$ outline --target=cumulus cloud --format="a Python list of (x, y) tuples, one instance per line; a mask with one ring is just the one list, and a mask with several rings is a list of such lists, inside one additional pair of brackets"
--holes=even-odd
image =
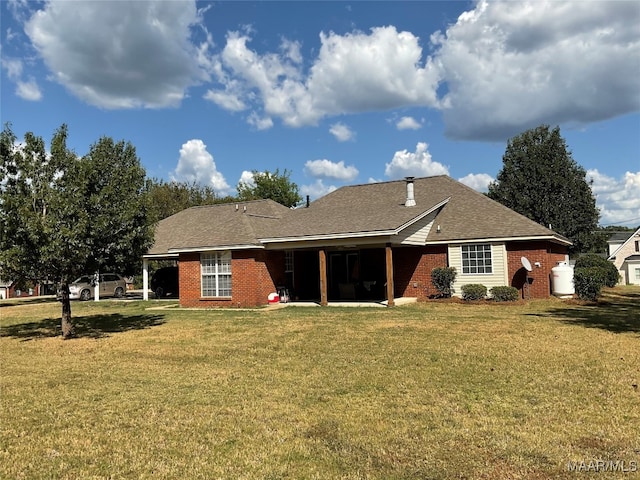
[(112, 2), (48, 2), (25, 23), (25, 31), (50, 71), (54, 80), (66, 87), (69, 92), (91, 105), (109, 109), (140, 107), (158, 107), (177, 106), (185, 96), (186, 88), (207, 79), (208, 75), (199, 63), (206, 46), (200, 48), (192, 43), (191, 27), (202, 23), (194, 2), (148, 1), (141, 2), (118, 2), (116, 9)]
[(317, 179), (313, 184), (307, 185), (302, 185), (300, 188), (301, 195), (305, 198), (308, 194), (311, 201), (315, 200), (323, 196), (336, 190), (338, 188), (334, 185), (325, 185), (322, 179)]
[(303, 71), (302, 58), (298, 43), (283, 40), (280, 52), (260, 54), (247, 46), (251, 39), (248, 33), (229, 32), (224, 50), (216, 57), (216, 67), (213, 72), (218, 85), (207, 92), (205, 97), (223, 108), (244, 104), (264, 116), (280, 118), (284, 124), (295, 127), (316, 124), (321, 118), (340, 114), (373, 111), (412, 105), (437, 106), (438, 71), (427, 56), (425, 60), (418, 38), (409, 32), (398, 32), (394, 26), (372, 28), (369, 33), (355, 32), (344, 35), (320, 32), (320, 50), (307, 75)]
[[(543, 2), (481, 1), (471, 10), (464, 13), (445, 32), (436, 32), (430, 37), (431, 57), (422, 50), (419, 38), (410, 32), (399, 31), (393, 26), (372, 28), (369, 32), (356, 31), (342, 35), (331, 32), (320, 32), (320, 47), (308, 71), (304, 70), (299, 44), (284, 39), (279, 52), (261, 54), (249, 47), (252, 38), (249, 33), (230, 32), (215, 69), (218, 86), (204, 96), (229, 110), (245, 107), (266, 117), (278, 118), (288, 126), (315, 125), (322, 117), (390, 109), (408, 106), (442, 109), (447, 135), (460, 139), (503, 140), (540, 123), (561, 124), (586, 124), (637, 111), (640, 107), (637, 83), (637, 63), (628, 60), (640, 56), (640, 8), (635, 2)], [(421, 124), (411, 117), (404, 117), (395, 125), (399, 129), (417, 129)], [(439, 99), (437, 92), (441, 87), (445, 94)]]
[(592, 190), (596, 198), (596, 204), (599, 209), (601, 214), (600, 225), (618, 225), (637, 226), (640, 222), (640, 171), (636, 172), (626, 172), (622, 178), (617, 179), (601, 173), (596, 169), (587, 170), (587, 179), (593, 180)]
[(230, 188), (223, 176), (217, 169), (213, 156), (208, 152), (205, 144), (199, 139), (191, 139), (182, 145), (177, 166), (172, 176), (173, 180), (182, 182), (195, 183), (212, 187), (217, 196), (224, 196), (230, 194)]
[(8, 78), (12, 80), (17, 80), (22, 76), (23, 68), (23, 63), (20, 59), (6, 58), (2, 58), (1, 62), (2, 66), (6, 71)]
[(354, 137), (354, 133), (350, 129), (350, 128), (342, 123), (339, 122), (330, 126), (330, 132), (338, 141), (343, 142), (350, 140)]
[[(245, 120), (257, 130), (270, 129), (277, 120), (290, 127), (311, 126), (328, 117), (409, 107), (441, 110), (448, 137), (469, 140), (503, 140), (541, 123), (580, 125), (604, 120), (639, 110), (638, 63), (632, 60), (640, 57), (640, 4), (630, 1), (561, 2), (557, 1), (479, 1), (445, 30), (424, 38), (391, 25), (346, 33), (318, 32), (318, 45), (311, 46), (315, 56), (304, 58), (300, 42), (283, 37), (277, 50), (264, 52), (250, 47), (256, 33), (249, 28), (228, 32), (224, 44), (217, 50), (203, 20), (206, 9), (198, 10), (194, 1), (172, 2), (157, 0), (138, 2), (94, 2), (53, 1), (38, 4), (24, 0), (14, 0), (8, 5), (16, 18), (24, 21), (24, 30), (50, 72), (50, 77), (85, 102), (105, 109), (177, 107), (193, 85), (206, 84), (205, 99), (232, 113), (245, 112)], [(33, 100), (41, 94), (34, 77), (11, 74), (22, 65), (3, 63), (20, 96)], [(340, 142), (353, 137), (350, 129), (337, 122), (330, 131)], [(399, 130), (421, 128), (420, 122), (407, 115), (395, 124)], [(16, 35), (7, 30), (8, 40)]]
[(333, 179), (343, 181), (351, 181), (355, 179), (359, 172), (357, 168), (353, 166), (346, 166), (343, 161), (337, 162), (338, 163), (325, 159), (321, 159), (317, 160), (309, 161), (305, 162), (304, 172), (311, 177), (329, 179)]
[(418, 177), (440, 175), (448, 175), (449, 172), (447, 167), (437, 162), (433, 161), (431, 155), (428, 151), (428, 144), (423, 142), (418, 142), (415, 152), (410, 152), (406, 150), (397, 151), (390, 163), (385, 164), (385, 176), (395, 180), (407, 176), (414, 176)]
[(396, 124), (396, 128), (399, 130), (416, 130), (421, 128), (421, 124), (416, 120), (412, 117), (408, 116), (403, 116)]
[(253, 172), (244, 170), (246, 171), (243, 171), (240, 178), (238, 182), (240, 185), (240, 183), (250, 187), (254, 187), (255, 185), (255, 181)]
[(437, 49), (436, 59), (449, 92), (443, 98), (443, 112), (447, 135), (462, 139), (502, 140), (541, 123), (556, 124), (564, 123), (581, 124), (604, 120), (638, 110), (640, 106), (638, 91), (638, 63), (628, 59), (640, 58), (640, 5), (636, 2), (611, 2), (605, 1), (573, 2), (537, 1), (514, 1), (479, 2), (473, 10), (463, 13), (446, 32), (432, 35), (432, 41)]
[(256, 112), (252, 112), (247, 119), (248, 123), (254, 127), (258, 130), (266, 130), (270, 129), (273, 125), (273, 120), (269, 117), (260, 117)]
[(42, 93), (35, 79), (31, 76), (26, 80), (23, 79), (23, 63), (21, 59), (6, 58), (2, 58), (2, 66), (6, 71), (8, 79), (16, 83), (16, 88), (15, 92), (17, 96), (25, 100), (32, 101), (39, 101), (42, 97)]
[(478, 174), (469, 174), (464, 177), (457, 179), (462, 183), (478, 191), (483, 192), (487, 192), (489, 184), (495, 180), (494, 178), (489, 175), (484, 173)]
[(26, 82), (21, 80), (16, 83), (16, 95), (19, 97), (29, 101), (38, 101), (42, 99), (42, 93), (37, 83), (34, 78), (30, 77)]

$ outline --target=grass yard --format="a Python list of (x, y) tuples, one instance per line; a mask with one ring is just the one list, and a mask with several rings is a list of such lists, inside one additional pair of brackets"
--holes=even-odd
[(190, 311), (177, 308), (146, 309), (159, 303), (104, 301), (72, 304), (78, 337), (64, 342), (59, 336), (60, 305), (56, 302), (23, 304), (0, 303), (1, 410), (0, 415), (0, 478), (15, 479), (410, 479), (458, 479), (639, 478), (640, 465), (640, 288), (609, 289), (597, 306), (553, 299), (514, 304), (428, 302), (388, 309), (358, 308), (304, 308)]

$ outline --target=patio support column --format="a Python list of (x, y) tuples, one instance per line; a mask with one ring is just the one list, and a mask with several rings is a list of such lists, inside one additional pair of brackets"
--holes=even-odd
[(143, 259), (143, 300), (148, 301), (149, 297), (148, 293), (149, 283), (148, 259), (144, 258)]
[(327, 281), (327, 272), (326, 251), (323, 247), (319, 251), (319, 259), (320, 281), (320, 306), (328, 306)]
[(386, 269), (387, 301), (388, 301), (387, 306), (391, 307), (395, 305), (394, 300), (394, 289), (393, 268), (393, 264), (392, 249), (390, 244), (386, 244)]

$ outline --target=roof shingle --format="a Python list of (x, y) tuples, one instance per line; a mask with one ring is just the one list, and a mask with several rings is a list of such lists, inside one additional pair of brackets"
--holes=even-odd
[(536, 238), (551, 239), (564, 244), (570, 243), (566, 238), (492, 200), (486, 196), (446, 176), (435, 176), (414, 179), (414, 194), (417, 206), (405, 207), (407, 188), (404, 180), (348, 186), (343, 187), (311, 203), (309, 207), (291, 210), (270, 200), (190, 208), (160, 222), (156, 232), (156, 243), (148, 254), (168, 253), (172, 250), (260, 245), (264, 242), (273, 241), (362, 234), (387, 234), (409, 224), (438, 205), (444, 203), (434, 220), (441, 230), (431, 229), (426, 242), (470, 241), (475, 239)]

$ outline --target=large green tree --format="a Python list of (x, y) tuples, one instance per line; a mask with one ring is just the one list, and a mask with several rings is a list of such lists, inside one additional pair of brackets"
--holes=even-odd
[(299, 193), (297, 184), (290, 180), (291, 173), (286, 168), (281, 175), (278, 168), (275, 172), (263, 171), (252, 170), (253, 178), (253, 184), (249, 184), (241, 182), (237, 184), (238, 199), (243, 200), (270, 199), (288, 207), (293, 207), (300, 203), (302, 199)]
[(150, 207), (155, 219), (161, 220), (187, 208), (194, 206), (207, 205), (230, 202), (235, 200), (231, 197), (218, 197), (212, 187), (208, 186), (202, 186), (195, 183), (175, 182), (176, 181), (167, 182), (155, 179), (149, 179), (147, 182), (147, 188), (150, 198)]
[(111, 270), (127, 275), (133, 273), (153, 239), (153, 222), (148, 213), (148, 199), (145, 188), (145, 172), (131, 144), (103, 138), (91, 146), (88, 154), (80, 159), (66, 147), (67, 128), (64, 124), (54, 133), (48, 154), (43, 139), (30, 133), (25, 134), (24, 144), (20, 145), (8, 124), (0, 135), (0, 270), (3, 276), (14, 280), (51, 281), (60, 282), (62, 294), (62, 332), (65, 339), (74, 335), (69, 298), (68, 283), (81, 274)]
[(577, 164), (560, 133), (559, 127), (551, 128), (547, 125), (542, 125), (511, 138), (508, 142), (503, 159), (503, 167), (496, 179), (489, 187), (488, 196), (493, 199), (539, 223), (551, 228), (570, 239), (574, 244), (572, 251), (579, 252), (589, 250), (594, 240), (593, 235), (597, 227), (599, 214), (590, 184), (587, 180), (584, 168)]

